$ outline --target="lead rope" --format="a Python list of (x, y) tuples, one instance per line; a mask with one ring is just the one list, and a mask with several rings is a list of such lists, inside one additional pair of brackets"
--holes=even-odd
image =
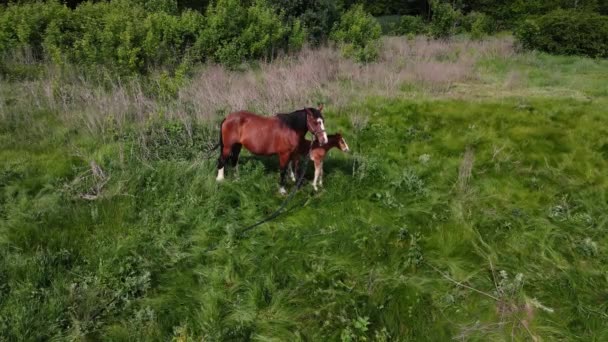
[(239, 238), (243, 236), (243, 234), (252, 229), (262, 224), (270, 221), (274, 219), (280, 215), (286, 206), (292, 199), (295, 194), (299, 188), (304, 177), (306, 172), (306, 168), (310, 159), (310, 153), (312, 149), (313, 144), (316, 139), (316, 135), (310, 145), (310, 148), (305, 160), (304, 165), (301, 169), (302, 171), (300, 176), (296, 183), (296, 187), (294, 188), (290, 194), (283, 202), (276, 211), (264, 219), (252, 225), (246, 227), (236, 234)]

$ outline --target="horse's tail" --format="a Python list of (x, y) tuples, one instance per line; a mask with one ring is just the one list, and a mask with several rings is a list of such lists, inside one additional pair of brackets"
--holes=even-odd
[(219, 140), (218, 144), (214, 147), (214, 151), (217, 147), (220, 147), (220, 153), (222, 153), (224, 145), (223, 143), (222, 128), (224, 123), (226, 119), (225, 118), (221, 121), (220, 125), (219, 134)]
[(220, 124), (219, 136), (219, 140), (218, 143), (208, 150), (207, 149), (207, 153), (210, 153), (214, 151), (220, 147), (220, 151), (224, 150), (223, 149), (222, 129), (223, 124), (225, 120), (224, 118)]

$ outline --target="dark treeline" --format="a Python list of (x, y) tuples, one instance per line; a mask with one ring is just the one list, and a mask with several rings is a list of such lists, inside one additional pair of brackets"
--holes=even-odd
[[(474, 11), (481, 12), (501, 20), (508, 21), (523, 15), (542, 14), (558, 9), (584, 9), (597, 12), (601, 14), (608, 14), (608, 0), (531, 0), (521, 1), (469, 0), (445, 0), (450, 4), (466, 13)], [(432, 11), (432, 0), (271, 0), (270, 2), (280, 8), (284, 9), (287, 15), (301, 15), (309, 11), (314, 11), (318, 8), (334, 7), (339, 8), (348, 8), (355, 4), (363, 4), (364, 8), (373, 15), (379, 16), (384, 15), (417, 15), (429, 17)], [(180, 10), (189, 9), (204, 11), (212, 1), (208, 0), (177, 0), (177, 6)], [(70, 8), (74, 8), (79, 4), (87, 1), (79, 0), (60, 0)], [(0, 0), (0, 4), (36, 2), (38, 0)], [(242, 0), (243, 4), (251, 3), (251, 0)], [(91, 2), (99, 2), (103, 0), (87, 0)], [(139, 0), (138, 2), (145, 3), (145, 0)]]

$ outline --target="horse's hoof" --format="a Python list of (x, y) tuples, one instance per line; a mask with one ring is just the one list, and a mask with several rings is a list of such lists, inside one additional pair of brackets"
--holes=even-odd
[(285, 188), (281, 187), (279, 190), (279, 192), (281, 195), (285, 195), (287, 194), (287, 190), (286, 192)]

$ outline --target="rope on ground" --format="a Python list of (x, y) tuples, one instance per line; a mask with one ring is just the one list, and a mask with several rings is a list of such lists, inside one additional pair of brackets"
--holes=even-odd
[[(306, 168), (308, 164), (310, 157), (310, 150), (306, 157), (306, 159), (302, 168), (301, 169), (301, 173), (295, 187), (287, 198), (283, 202), (276, 211), (267, 217), (256, 223), (246, 227), (239, 232), (238, 232), (237, 236), (240, 237), (245, 233), (261, 225), (274, 219), (280, 215), (287, 205), (293, 198), (295, 194), (300, 187), (306, 172)], [(311, 150), (312, 148), (312, 142), (311, 144)]]

